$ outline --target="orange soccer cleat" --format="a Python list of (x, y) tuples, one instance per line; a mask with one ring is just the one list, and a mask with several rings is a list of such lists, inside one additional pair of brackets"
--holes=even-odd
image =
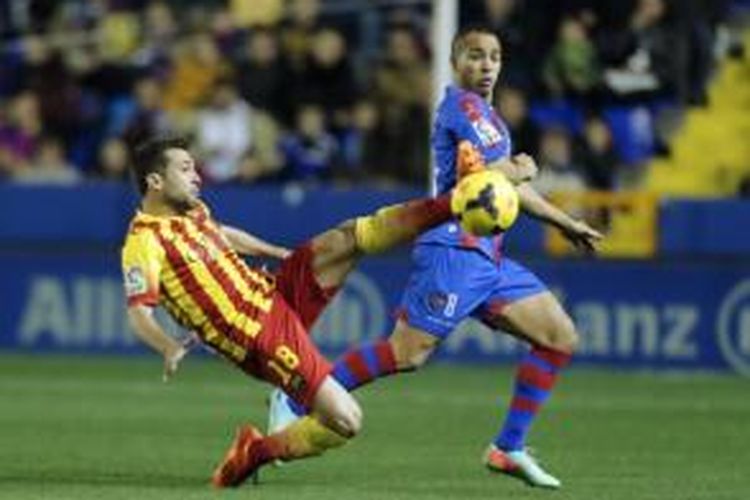
[(259, 446), (264, 438), (261, 432), (251, 425), (240, 426), (234, 440), (222, 463), (215, 470), (212, 477), (212, 483), (216, 488), (236, 487), (240, 485), (249, 477), (255, 474), (258, 468), (266, 462), (260, 452)]
[(483, 171), (486, 167), (485, 162), (479, 150), (468, 140), (461, 140), (458, 145), (456, 164), (456, 168), (458, 180), (460, 180), (474, 173)]

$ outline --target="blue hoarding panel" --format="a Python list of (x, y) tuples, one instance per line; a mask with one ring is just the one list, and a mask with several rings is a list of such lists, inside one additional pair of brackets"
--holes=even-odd
[(662, 255), (686, 255), (741, 256), (750, 257), (750, 216), (750, 203), (746, 200), (674, 200), (662, 203), (660, 215), (660, 236), (659, 247)]
[[(734, 370), (750, 374), (750, 264), (702, 263), (698, 265), (664, 262), (551, 261), (539, 260), (526, 263), (559, 295), (583, 336), (577, 362), (624, 368)], [(126, 327), (117, 253), (28, 253), (0, 252), (0, 272), (3, 276), (0, 348), (76, 352), (136, 352), (143, 349)], [(364, 260), (315, 329), (315, 338), (326, 354), (335, 355), (349, 346), (387, 334), (392, 326), (392, 315), (409, 272), (408, 258), (402, 254)], [(507, 336), (489, 330), (468, 320), (441, 347), (440, 356), (449, 361), (490, 362), (514, 359), (520, 347)]]

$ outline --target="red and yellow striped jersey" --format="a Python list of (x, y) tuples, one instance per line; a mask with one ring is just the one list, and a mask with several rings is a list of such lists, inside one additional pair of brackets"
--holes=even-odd
[(261, 332), (266, 316), (271, 309), (275, 287), (274, 277), (260, 270), (250, 268), (231, 247), (218, 225), (211, 217), (207, 207), (202, 205), (182, 216), (158, 217), (139, 212), (133, 218), (122, 251), (123, 276), (128, 305), (162, 305), (179, 324), (198, 333), (204, 341), (234, 360), (242, 361), (247, 354), (246, 345)]

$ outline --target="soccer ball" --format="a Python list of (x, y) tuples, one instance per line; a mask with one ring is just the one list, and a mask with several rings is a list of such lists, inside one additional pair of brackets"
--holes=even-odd
[(510, 228), (517, 218), (519, 210), (519, 198), (516, 190), (504, 174), (498, 171), (490, 169), (471, 174), (459, 181), (454, 190), (451, 201), (451, 209), (465, 231), (477, 236), (497, 235)]

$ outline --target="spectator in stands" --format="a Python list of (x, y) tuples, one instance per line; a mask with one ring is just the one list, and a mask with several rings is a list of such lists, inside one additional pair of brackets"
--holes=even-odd
[(292, 88), (287, 97), (293, 99), (298, 103), (313, 103), (318, 105), (333, 118), (337, 125), (346, 123), (348, 114), (357, 95), (358, 91), (346, 43), (342, 35), (336, 30), (326, 28), (317, 31), (313, 39), (310, 53), (302, 72), (293, 75)]
[(238, 85), (241, 96), (256, 109), (261, 109), (271, 114), (276, 119), (281, 121), (286, 114), (285, 107), (288, 96), (286, 82), (288, 77), (286, 68), (280, 56), (279, 43), (277, 36), (274, 30), (266, 28), (257, 28), (250, 33), (245, 44), (237, 67)]
[(240, 98), (233, 82), (229, 80), (223, 80), (218, 82), (211, 92), (210, 105), (201, 109), (198, 114), (196, 128), (196, 145), (204, 162), (202, 172), (205, 179), (216, 182), (226, 181), (236, 176), (238, 167), (241, 159), (251, 147), (253, 143), (252, 126), (253, 113), (251, 108), (244, 100)]
[(600, 82), (600, 73), (595, 46), (589, 37), (585, 25), (578, 18), (568, 17), (562, 20), (559, 27), (557, 40), (548, 53), (543, 66), (543, 77), (547, 90), (551, 96), (559, 98), (586, 98), (591, 96)]
[(498, 110), (500, 115), (504, 120), (509, 129), (513, 144), (513, 152), (518, 153), (523, 152), (531, 155), (535, 157), (538, 151), (539, 135), (539, 130), (535, 123), (530, 118), (528, 114), (528, 104), (526, 96), (522, 90), (514, 87), (504, 87), (498, 94)]
[(143, 137), (151, 137), (169, 132), (171, 125), (168, 116), (162, 106), (162, 87), (159, 81), (149, 76), (144, 76), (136, 81), (132, 90), (133, 99), (124, 104), (114, 123), (110, 123), (109, 131), (110, 135), (122, 136), (131, 147), (142, 141)]
[(13, 97), (7, 105), (7, 115), (4, 120), (4, 124), (0, 121), (0, 158), (5, 173), (11, 176), (21, 170), (26, 169), (36, 153), (38, 143), (43, 131), (43, 125), (38, 98), (34, 92), (26, 90)]
[(320, 13), (321, 9), (320, 0), (289, 0), (286, 19), (282, 26), (281, 37), (283, 52), (294, 71), (298, 72), (302, 71), (309, 56), (315, 34), (320, 28)]
[(383, 157), (381, 174), (398, 181), (410, 183), (420, 183), (425, 181), (428, 164), (426, 141), (429, 133), (429, 110), (431, 93), (428, 61), (415, 33), (409, 26), (398, 25), (389, 29), (387, 50), (383, 59), (375, 70), (375, 92), (384, 135), (381, 153)]
[(15, 155), (12, 151), (13, 147), (13, 133), (9, 119), (9, 114), (5, 100), (0, 99), (0, 181), (4, 180), (19, 168), (15, 161)]
[(281, 22), (284, 12), (284, 6), (285, 0), (229, 0), (229, 6), (233, 17), (237, 25), (242, 28), (252, 28), (276, 25)]
[(373, 100), (361, 99), (354, 105), (350, 126), (340, 131), (339, 136), (339, 142), (341, 149), (342, 168), (337, 173), (338, 178), (355, 181), (367, 178), (381, 179), (388, 170), (382, 161), (382, 151), (388, 146), (384, 143), (380, 121), (379, 111)]
[(69, 49), (68, 58), (82, 85), (87, 91), (108, 102), (116, 103), (128, 95), (138, 74), (134, 63), (142, 43), (140, 21), (136, 13), (118, 9), (114, 11), (110, 10), (97, 19), (97, 23), (93, 28), (97, 34), (91, 48), (85, 45)]
[(72, 185), (77, 184), (81, 179), (81, 173), (67, 161), (64, 144), (58, 137), (46, 136), (40, 140), (37, 152), (28, 167), (20, 170), (12, 177), (15, 182), (26, 184), (39, 184)]
[(686, 74), (687, 54), (685, 41), (680, 39), (673, 25), (668, 22), (668, 6), (665, 0), (638, 0), (635, 9), (629, 18), (626, 26), (602, 32), (599, 43), (604, 67), (604, 82), (611, 93), (616, 99), (641, 100), (666, 95), (673, 95)]
[(80, 122), (79, 117), (81, 91), (74, 75), (67, 66), (63, 53), (53, 47), (43, 38), (35, 36), (27, 39), (25, 43), (25, 55), (24, 80), (27, 86), (36, 94), (45, 129), (66, 140), (71, 140), (78, 131)]
[(23, 64), (23, 43), (19, 40), (4, 40), (0, 36), (0, 43), (4, 47), (0, 51), (0, 99), (12, 96), (21, 90), (24, 85)]
[(239, 29), (229, 9), (224, 7), (219, 7), (209, 13), (210, 23), (210, 31), (221, 53), (228, 55), (245, 39), (245, 32)]
[(229, 74), (230, 68), (222, 56), (215, 42), (208, 33), (197, 33), (180, 42), (177, 49), (173, 67), (164, 92), (164, 105), (167, 110), (184, 113), (206, 102), (215, 83)]
[(231, 181), (243, 184), (255, 184), (279, 181), (281, 163), (270, 164), (259, 157), (254, 150), (250, 150), (240, 160), (236, 175)]
[(284, 161), (279, 147), (282, 134), (282, 130), (277, 121), (268, 113), (253, 108), (252, 119), (252, 129), (251, 134), (253, 138), (252, 154), (262, 165), (264, 170), (273, 173), (277, 172), (283, 167)]
[(334, 136), (327, 130), (324, 111), (318, 106), (313, 104), (300, 107), (297, 113), (295, 130), (282, 140), (281, 147), (285, 161), (285, 177), (294, 180), (320, 180), (330, 178), (338, 163), (338, 146)]
[(128, 147), (124, 141), (118, 138), (113, 137), (104, 141), (99, 150), (97, 156), (97, 165), (94, 171), (94, 175), (102, 180), (121, 181), (127, 180), (128, 176), (128, 168), (130, 160), (129, 151)]
[(179, 32), (179, 28), (173, 12), (167, 2), (161, 1), (153, 1), (146, 6), (143, 18), (141, 44), (134, 56), (134, 61), (137, 67), (148, 69), (161, 77), (167, 70), (170, 57), (169, 51), (174, 47), (177, 42)]
[(407, 26), (396, 26), (389, 29), (385, 57), (375, 72), (375, 89), (383, 104), (389, 108), (387, 112), (402, 115), (407, 115), (409, 109), (414, 108), (427, 112), (430, 106), (431, 86), (429, 63), (423, 49), (420, 45), (416, 33)]
[(538, 162), (539, 168), (539, 174), (533, 182), (536, 189), (543, 194), (558, 192), (572, 192), (581, 191), (586, 188), (584, 178), (579, 167), (573, 163), (572, 148), (571, 140), (568, 131), (563, 128), (554, 127), (543, 131), (540, 141)]
[(726, 22), (729, 15), (729, 6), (732, 0), (681, 0), (678, 8), (674, 9), (680, 34), (683, 39), (687, 41), (688, 49), (687, 74), (682, 85), (677, 89), (682, 102), (699, 105), (705, 105), (708, 99), (706, 88), (710, 74), (714, 66), (714, 57), (717, 50), (717, 35), (720, 25)]
[(619, 167), (621, 161), (614, 147), (611, 133), (609, 127), (601, 118), (595, 116), (589, 118), (585, 125), (583, 136), (578, 149), (577, 162), (581, 167), (584, 173), (588, 187), (597, 190), (611, 191), (615, 189)]

